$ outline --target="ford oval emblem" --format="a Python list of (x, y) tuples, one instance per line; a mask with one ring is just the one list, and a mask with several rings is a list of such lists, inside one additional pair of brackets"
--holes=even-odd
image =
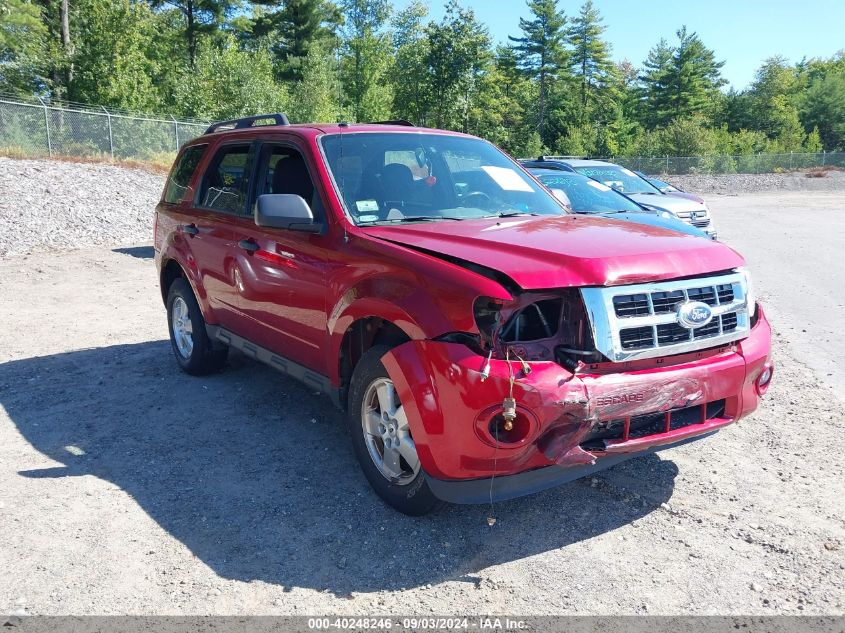
[(713, 319), (713, 314), (710, 306), (705, 303), (697, 301), (692, 301), (682, 304), (679, 308), (677, 314), (677, 320), (680, 325), (688, 329), (695, 329), (706, 325)]

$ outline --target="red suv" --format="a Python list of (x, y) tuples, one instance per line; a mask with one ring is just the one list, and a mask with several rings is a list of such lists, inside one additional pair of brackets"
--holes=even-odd
[(441, 502), (478, 503), (532, 493), (604, 469), (623, 460), (711, 434), (754, 410), (772, 378), (769, 324), (755, 299), (741, 256), (721, 243), (656, 227), (568, 214), (551, 194), (511, 158), (486, 141), (467, 135), (392, 123), (290, 125), (284, 115), (269, 115), (216, 124), (180, 151), (156, 211), (155, 250), (174, 354), (186, 373), (203, 374), (221, 370), (232, 347), (330, 395), (347, 414), (354, 451), (370, 484), (390, 505), (407, 514), (425, 514)]

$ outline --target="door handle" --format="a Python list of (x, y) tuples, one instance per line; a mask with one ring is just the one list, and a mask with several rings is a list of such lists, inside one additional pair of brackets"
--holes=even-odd
[(253, 253), (259, 250), (259, 245), (255, 242), (250, 239), (243, 239), (238, 242), (239, 247), (249, 252), (249, 253)]
[(193, 236), (199, 234), (199, 229), (194, 223), (189, 225), (184, 225), (180, 226), (180, 230), (184, 233)]

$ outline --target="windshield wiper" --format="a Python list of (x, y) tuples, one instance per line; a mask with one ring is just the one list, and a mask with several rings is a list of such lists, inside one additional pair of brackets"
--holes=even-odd
[(522, 216), (526, 215), (533, 216), (537, 216), (540, 214), (531, 212), (523, 211), (515, 211), (511, 212), (502, 212), (492, 216), (484, 216), (487, 217), (493, 217), (506, 218)]
[(430, 221), (449, 220), (460, 221), (465, 218), (450, 216), (408, 216), (406, 217), (367, 221), (358, 223), (359, 226), (389, 223), (405, 223)]

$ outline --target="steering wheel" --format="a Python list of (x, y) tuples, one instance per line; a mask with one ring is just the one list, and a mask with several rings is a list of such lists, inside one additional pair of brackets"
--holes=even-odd
[(461, 196), (461, 202), (465, 203), (474, 197), (479, 198), (481, 204), (476, 204), (471, 206), (476, 206), (481, 208), (485, 208), (492, 203), (492, 198), (485, 192), (476, 190), (467, 193)]

